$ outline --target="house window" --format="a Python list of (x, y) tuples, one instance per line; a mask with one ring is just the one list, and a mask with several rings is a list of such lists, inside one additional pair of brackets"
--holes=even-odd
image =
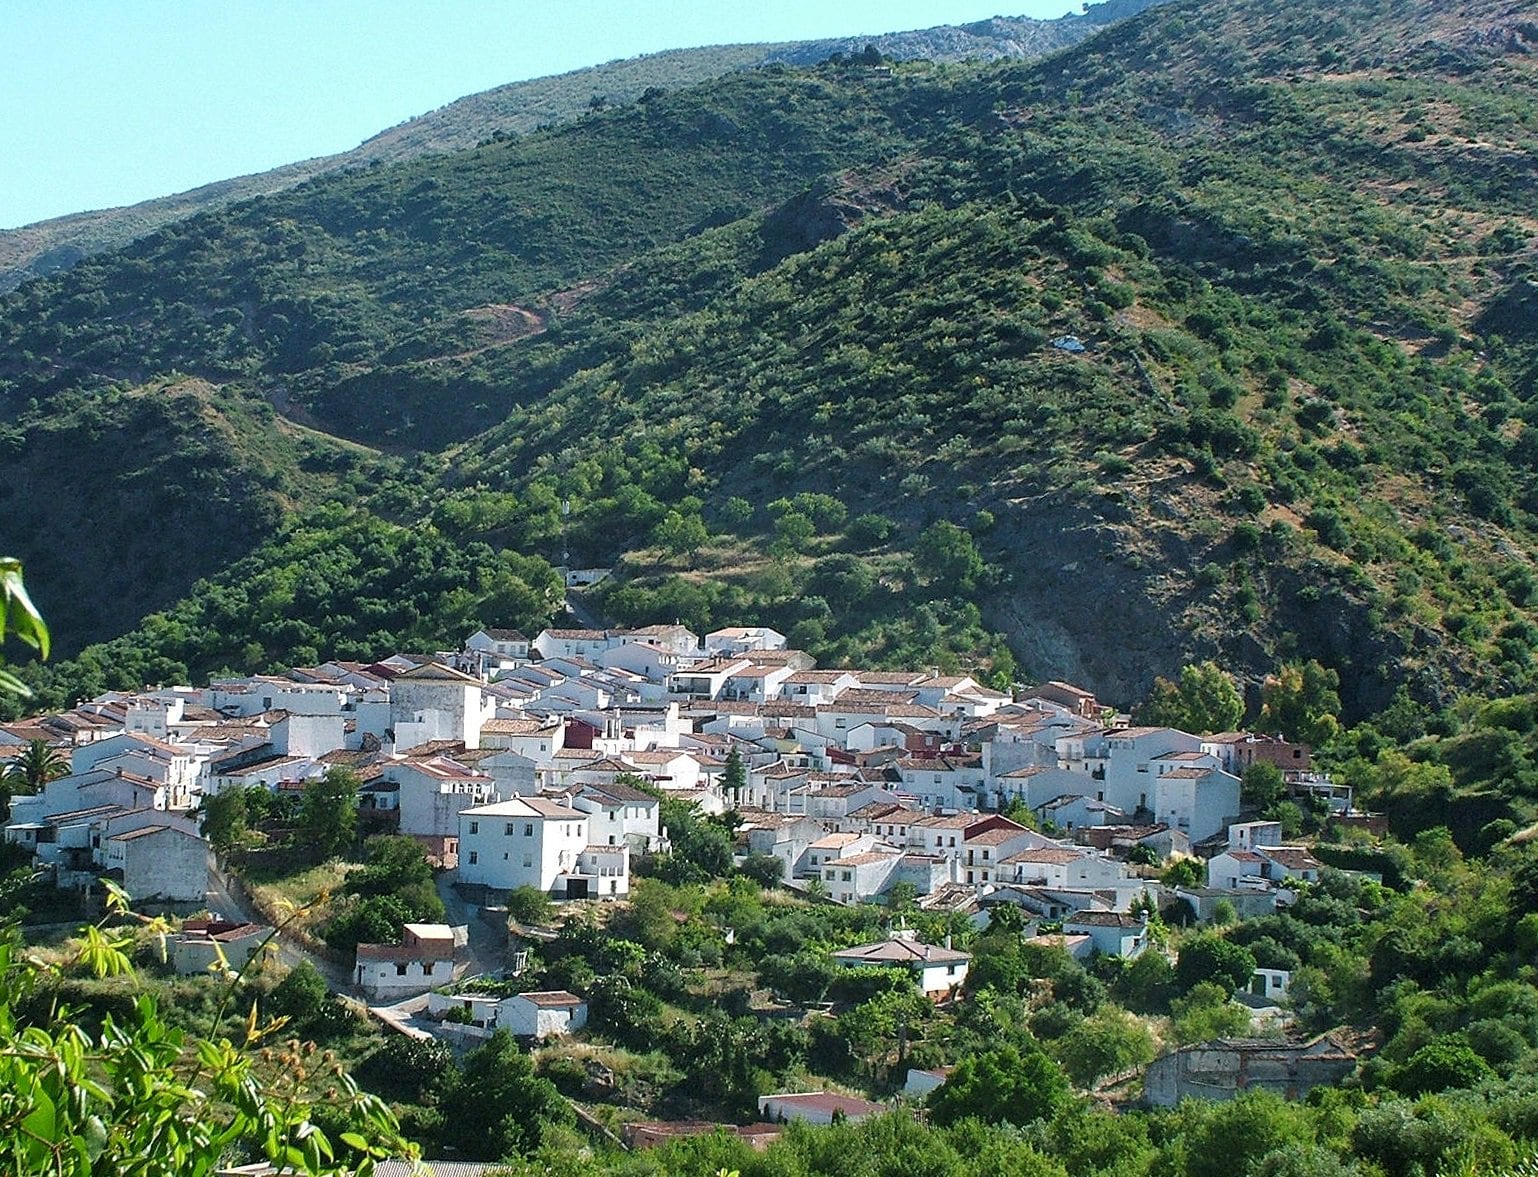
[(396, 975), (403, 977), (407, 975), (408, 971), (408, 964), (404, 963), (398, 963), (396, 966)]
[(847, 882), (851, 881), (851, 872), (846, 870), (841, 872), (841, 881)]
[(479, 833), (479, 825), (478, 821), (471, 821), (469, 824), (469, 834), (474, 835)]
[(511, 822), (506, 822), (504, 832), (506, 837), (514, 834), (515, 828), (515, 823)]
[(471, 850), (468, 855), (468, 862), (473, 865), (478, 862), (478, 852), (474, 850)]
[[(534, 827), (532, 823), (525, 823), (523, 832), (525, 837), (532, 837), (534, 832)], [(508, 831), (511, 832), (511, 827)]]
[(532, 854), (526, 853), (523, 859), (523, 866), (530, 869), (533, 865), (533, 858)]

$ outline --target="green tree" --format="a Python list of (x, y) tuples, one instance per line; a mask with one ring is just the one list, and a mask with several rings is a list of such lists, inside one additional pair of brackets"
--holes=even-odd
[(364, 896), (397, 893), (406, 890), (433, 886), (433, 872), (424, 848), (416, 839), (402, 835), (384, 835), (370, 838), (365, 845), (365, 864), (363, 869), (355, 871), (348, 877), (347, 890), (351, 893)]
[(1241, 945), (1211, 932), (1199, 932), (1187, 938), (1179, 948), (1175, 973), (1177, 988), (1187, 992), (1199, 983), (1210, 982), (1220, 986), (1226, 997), (1248, 983), (1256, 967), (1253, 955)]
[(521, 924), (539, 926), (548, 925), (552, 917), (554, 905), (549, 895), (535, 887), (528, 885), (523, 885), (509, 892), (506, 903), (509, 918)]
[(1285, 793), (1285, 781), (1280, 768), (1268, 762), (1257, 761), (1246, 767), (1241, 778), (1241, 800), (1244, 805), (1264, 810), (1282, 800)]
[[(166, 1023), (153, 991), (142, 992), (123, 1014), (93, 1031), (58, 1005), (57, 985), (63, 973), (121, 977), (131, 972), (132, 929), (87, 927), (72, 956), (55, 965), (23, 951), (14, 930), (0, 931), (0, 1172), (57, 1177), (101, 1177), (105, 1174), (159, 1177), (214, 1173), (234, 1156), (261, 1158), (283, 1171), (306, 1174), (352, 1174), (382, 1158), (409, 1152), (388, 1109), (376, 1098), (362, 1095), (342, 1068), (286, 1047), (277, 1053), (276, 1072), (256, 1064), (254, 1049), (283, 1026), (261, 1021), (254, 1009), (237, 1044), (223, 1038), (200, 1038)], [(119, 891), (111, 901), (115, 920), (127, 918), (126, 902)], [(315, 1123), (320, 1114), (346, 1128), (333, 1136)]]
[[(33, 648), (42, 660), (49, 656), (50, 638), (48, 628), (30, 598), (24, 585), (21, 562), (11, 557), (0, 557), (0, 643), (9, 638), (14, 638)], [(0, 656), (0, 695), (27, 697), (32, 692), (5, 665), (4, 659)]]
[(305, 846), (322, 859), (337, 856), (352, 846), (356, 835), (359, 801), (360, 778), (350, 769), (334, 766), (321, 777), (307, 782), (303, 788), (298, 818), (299, 832)]
[(783, 877), (785, 864), (784, 860), (773, 854), (763, 853), (749, 854), (744, 860), (740, 868), (742, 874), (766, 887), (777, 885)]
[(1232, 1001), (1231, 995), (1222, 985), (1209, 981), (1201, 981), (1194, 985), (1187, 994), (1170, 1002), (1171, 1014), (1177, 1040), (1183, 1044), (1206, 1041), (1214, 1038), (1242, 1034), (1250, 1028), (1250, 1015), (1247, 1008)]
[(730, 874), (732, 867), (732, 836), (721, 823), (706, 816), (692, 803), (669, 798), (662, 801), (660, 819), (672, 843), (672, 851), (659, 859), (658, 874), (672, 883), (702, 882), (710, 878), (721, 878)]
[(934, 1122), (944, 1127), (969, 1118), (988, 1123), (1028, 1124), (1039, 1119), (1049, 1119), (1070, 1101), (1070, 1085), (1061, 1068), (1038, 1047), (1017, 1048), (1009, 1044), (961, 1059), (944, 1085), (930, 1095), (928, 1105)]
[(838, 1031), (853, 1053), (876, 1075), (884, 1076), (889, 1065), (901, 1067), (905, 1060), (912, 1038), (933, 1014), (933, 1006), (910, 982), (869, 998), (838, 1018)]
[(308, 960), (303, 960), (288, 972), (267, 998), (268, 1009), (275, 1016), (283, 1017), (296, 1024), (303, 1025), (318, 1016), (330, 996), (325, 980)]
[(489, 1162), (533, 1154), (555, 1129), (573, 1124), (575, 1116), (552, 1083), (534, 1074), (531, 1061), (507, 1030), (499, 1028), (492, 1037), (465, 1057), (460, 1077), (452, 1092), (455, 1144), (470, 1158)]
[(1205, 734), (1236, 729), (1243, 719), (1244, 704), (1233, 678), (1214, 662), (1207, 662), (1183, 666), (1176, 683), (1161, 677), (1156, 679), (1148, 699), (1135, 710), (1137, 722), (1149, 726), (1165, 726), (1196, 734)]
[(692, 560), (709, 538), (709, 532), (701, 516), (695, 513), (686, 513), (671, 509), (653, 531), (653, 542), (669, 554), (675, 556), (687, 556)]
[[(154, 992), (141, 993), (127, 1015), (91, 1032), (57, 1002), (59, 979), (87, 971), (99, 978), (129, 974), (133, 938), (126, 894), (108, 885), (108, 907), (117, 928), (85, 927), (72, 955), (52, 964), (27, 951), (13, 926), (0, 926), (0, 1172), (58, 1177), (101, 1177), (106, 1174), (164, 1177), (212, 1173), (234, 1155), (257, 1156), (282, 1169), (313, 1176), (358, 1173), (384, 1157), (414, 1154), (382, 1101), (362, 1094), (339, 1065), (318, 1071), (324, 1090), (310, 1085), (298, 1051), (281, 1054), (277, 1081), (267, 1082), (255, 1071), (251, 1050), (281, 1026), (260, 1023), (253, 1008), (240, 1047), (225, 1039), (201, 1039), (164, 1021)], [(17, 562), (0, 559), (0, 638), (15, 635), (47, 656), (48, 631), (23, 589)], [(348, 1126), (334, 1140), (316, 1125), (311, 1114), (323, 1108)], [(0, 667), (0, 694), (24, 693), (25, 689)], [(146, 920), (151, 931), (165, 931), (164, 923)]]
[(801, 553), (816, 534), (816, 526), (811, 518), (799, 511), (789, 511), (778, 516), (775, 521), (775, 537), (770, 546), (771, 553), (783, 557)]
[(1073, 1083), (1082, 1088), (1089, 1088), (1100, 1079), (1149, 1062), (1154, 1056), (1154, 1042), (1151, 1032), (1142, 1020), (1123, 1011), (1107, 1008), (1081, 1020), (1053, 1044), (1052, 1051)]
[(845, 537), (848, 546), (856, 550), (867, 550), (878, 546), (886, 542), (896, 530), (895, 525), (887, 518), (878, 514), (867, 513), (855, 517), (846, 528)]
[(1339, 731), (1338, 715), (1341, 708), (1338, 673), (1313, 659), (1305, 663), (1289, 663), (1267, 679), (1262, 688), (1262, 710), (1257, 726), (1259, 730), (1317, 746), (1325, 744)]
[(10, 800), (16, 796), (29, 796), (40, 792), (47, 782), (67, 774), (69, 770), (69, 763), (62, 754), (42, 740), (31, 740), (21, 753), (0, 769), (0, 816), (9, 817)]
[(37, 794), (50, 781), (68, 774), (70, 770), (69, 760), (62, 752), (41, 739), (34, 739), (27, 743), (20, 755), (11, 759), (4, 768), (4, 786), (12, 796)]
[(1453, 1089), (1471, 1088), (1483, 1081), (1495, 1077), (1495, 1072), (1462, 1036), (1446, 1036), (1434, 1040), (1419, 1048), (1392, 1077), (1391, 1082), (1396, 1089), (1408, 1095), (1416, 1096)]
[(743, 800), (747, 785), (747, 777), (746, 768), (740, 750), (734, 745), (728, 752), (723, 770), (721, 786), (722, 795), (732, 804), (739, 804)]
[(754, 508), (749, 501), (739, 496), (729, 496), (720, 508), (720, 522), (730, 531), (740, 534), (754, 516)]
[(976, 587), (985, 566), (971, 535), (961, 528), (947, 521), (938, 521), (925, 530), (915, 542), (912, 555), (915, 569), (924, 580), (948, 591), (967, 592)]
[(218, 854), (223, 855), (243, 844), (249, 832), (250, 815), (246, 787), (230, 786), (216, 794), (205, 796), (200, 807), (201, 815), (200, 830)]

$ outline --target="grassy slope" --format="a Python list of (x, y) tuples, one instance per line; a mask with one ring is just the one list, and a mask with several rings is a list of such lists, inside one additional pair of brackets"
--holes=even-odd
[(1115, 0), (1058, 20), (996, 19), (963, 29), (950, 27), (869, 37), (771, 44), (715, 46), (663, 52), (498, 87), (462, 99), (379, 133), (350, 151), (286, 165), (263, 173), (220, 181), (185, 192), (125, 207), (74, 214), (0, 232), (0, 293), (30, 279), (70, 267), (86, 257), (120, 247), (173, 222), (259, 196), (270, 195), (332, 171), (407, 160), (423, 154), (463, 150), (496, 136), (515, 136), (578, 117), (596, 97), (614, 105), (633, 102), (650, 88), (683, 88), (772, 61), (814, 63), (836, 52), (854, 53), (873, 41), (887, 54), (906, 59), (962, 60), (1041, 55), (1074, 43), (1104, 24), (1140, 10), (1154, 0)]
[[(938, 517), (973, 525), (998, 574), (971, 593), (1037, 672), (1073, 673), (1123, 699), (1185, 655), (1218, 653), (1259, 673), (1281, 656), (1317, 655), (1342, 669), (1354, 710), (1381, 705), (1402, 674), (1433, 694), (1453, 682), (1520, 682), (1532, 651), (1532, 332), (1523, 333), (1534, 122), (1530, 68), (1511, 48), (1499, 6), (1231, 3), (1164, 8), (1040, 66), (908, 67), (888, 84), (848, 71), (747, 75), (511, 144), (329, 180), (152, 238), (129, 253), (17, 293), (0, 314), (12, 402), (175, 365), (217, 379), (283, 389), (326, 426), (397, 447), (462, 444), (378, 502), (405, 523), (423, 517), (422, 481), (446, 479), (455, 510), (430, 512), (447, 535), (602, 561), (623, 553), (663, 591), (628, 603), (719, 620), (756, 613), (822, 625), (825, 655), (914, 656), (953, 631), (984, 640), (960, 603), (916, 606), (942, 593), (906, 562), (919, 528)], [(842, 619), (813, 616), (807, 601), (836, 599), (856, 573), (832, 565), (833, 534), (778, 572), (754, 577), (771, 497), (801, 489), (835, 492), (852, 508), (895, 515), (898, 536), (852, 556), (880, 579)], [(718, 539), (715, 573), (651, 549), (650, 527), (692, 493), (719, 534), (728, 494), (758, 504), (742, 549)], [(1064, 331), (1084, 338), (1088, 353), (1062, 354), (1046, 342)], [(575, 503), (564, 537), (552, 507), (564, 496)], [(795, 190), (825, 172), (835, 180), (798, 197)]]

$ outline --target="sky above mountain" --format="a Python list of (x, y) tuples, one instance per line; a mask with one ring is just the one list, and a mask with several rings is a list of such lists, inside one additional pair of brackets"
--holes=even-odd
[[(709, 44), (794, 40), (877, 33), (975, 21), (994, 14), (983, 0), (779, 0), (772, 4), (723, 4), (692, 0), (569, 0), (557, 5), (519, 0), (239, 0), (117, 0), (112, 4), (60, 4), (55, 0), (7, 0), (0, 8), (0, 44), (6, 47), (0, 74), (0, 229), (88, 209), (126, 204), (348, 148), (380, 130), (482, 89), (650, 52)], [(1068, 10), (1067, 0), (1011, 0), (1008, 15), (1053, 18)]]

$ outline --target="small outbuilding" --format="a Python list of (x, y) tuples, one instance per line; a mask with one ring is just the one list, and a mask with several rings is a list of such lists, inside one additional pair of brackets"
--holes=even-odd
[(1179, 1049), (1152, 1062), (1144, 1075), (1144, 1100), (1153, 1107), (1172, 1107), (1182, 1099), (1229, 1100), (1250, 1089), (1265, 1089), (1290, 1100), (1302, 1099), (1315, 1087), (1335, 1084), (1355, 1070), (1357, 1055), (1328, 1033), (1304, 1042), (1221, 1038)]
[(588, 1018), (588, 1005), (585, 999), (564, 990), (521, 993), (504, 999), (497, 1006), (496, 1025), (519, 1037), (542, 1038), (568, 1034), (585, 1026)]
[(849, 1122), (857, 1122), (879, 1114), (885, 1110), (882, 1105), (857, 1097), (827, 1092), (809, 1092), (805, 1093), (784, 1093), (762, 1096), (757, 1100), (761, 1118), (771, 1123), (797, 1121), (826, 1126), (840, 1119)]

